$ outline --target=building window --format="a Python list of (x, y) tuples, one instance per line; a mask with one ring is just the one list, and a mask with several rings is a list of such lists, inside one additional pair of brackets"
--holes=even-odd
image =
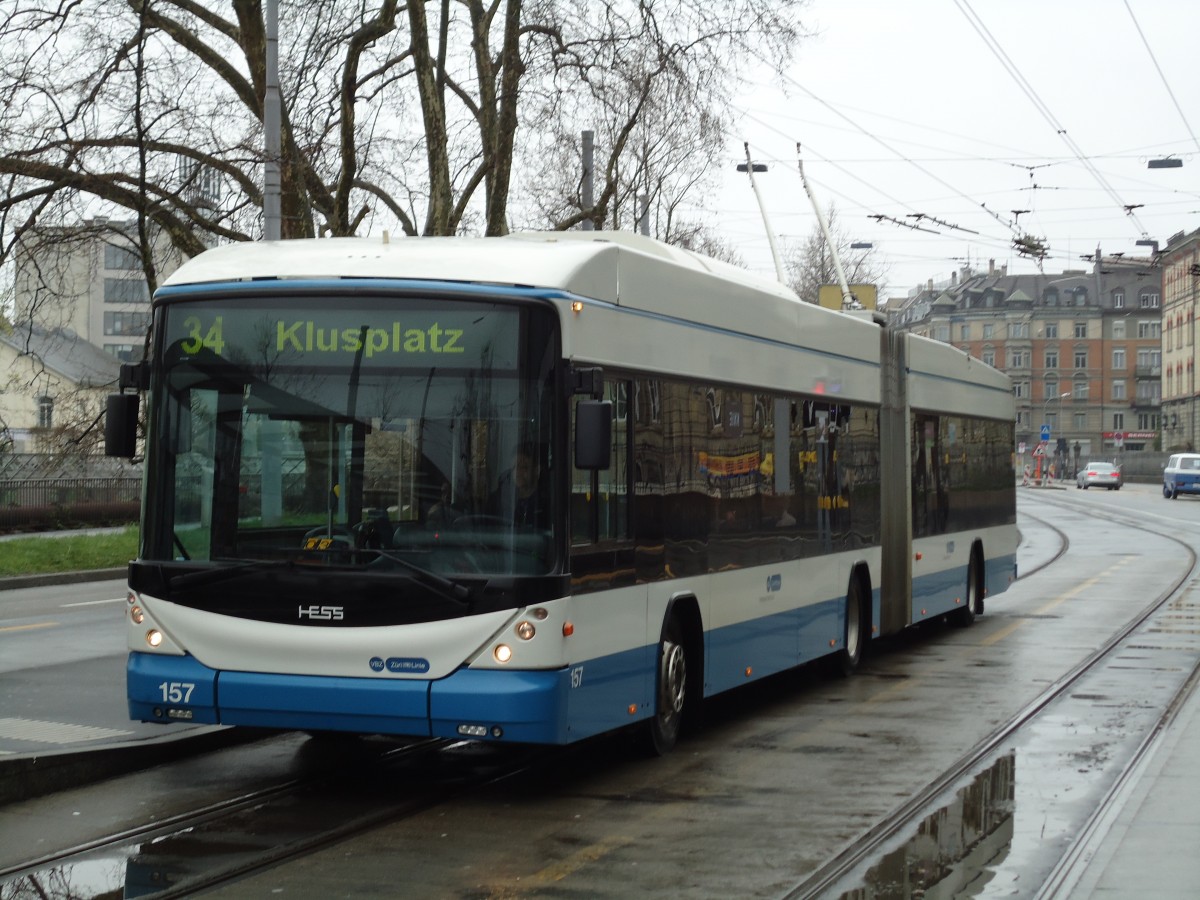
[(1074, 368), (1081, 369), (1087, 368), (1088, 362), (1088, 354), (1086, 349), (1076, 349), (1074, 352)]
[(934, 326), (934, 339), (944, 343), (950, 343), (950, 326), (945, 324), (944, 324)]
[(1123, 318), (1112, 323), (1112, 337), (1115, 339), (1124, 339), (1126, 336), (1126, 324)]
[(1029, 382), (1020, 381), (1020, 382), (1013, 382), (1014, 396), (1017, 398), (1022, 399), (1030, 397), (1030, 387)]
[(1028, 322), (1013, 322), (1008, 324), (1008, 337), (1012, 339), (1029, 338), (1030, 333)]
[(1087, 431), (1087, 412), (1077, 412), (1076, 411), (1073, 416), (1073, 420), (1074, 430), (1079, 431)]
[(1122, 290), (1117, 290), (1112, 293), (1113, 308), (1118, 309), (1124, 308), (1124, 294)]
[(970, 326), (965, 324), (960, 326), (960, 341), (966, 342), (970, 340)]
[(1124, 431), (1124, 413), (1114, 413), (1112, 421), (1112, 431)]
[(1044, 326), (1044, 336), (1048, 339), (1054, 339), (1058, 338), (1058, 322), (1047, 322)]
[(1126, 392), (1126, 385), (1124, 379), (1114, 379), (1112, 383), (1112, 400), (1117, 401), (1123, 401), (1127, 399)]
[(994, 327), (992, 323), (985, 323), (983, 326), (983, 340), (991, 340), (993, 336)]
[(1137, 323), (1138, 329), (1138, 338), (1161, 339), (1161, 329), (1160, 322), (1156, 321), (1140, 321)]
[(131, 249), (106, 243), (104, 257), (104, 268), (114, 270), (140, 270), (142, 266), (140, 256)]
[(124, 312), (104, 312), (104, 335), (144, 335), (149, 327), (151, 317), (148, 312), (122, 311)]
[(1112, 353), (1112, 369), (1122, 371), (1126, 369), (1126, 352), (1124, 347), (1114, 347)]
[(982, 360), (984, 363), (995, 368), (995, 350), (990, 348), (983, 351)]
[(1087, 401), (1089, 393), (1088, 383), (1082, 380), (1074, 383), (1072, 395), (1073, 399), (1079, 401)]
[(1023, 349), (1010, 349), (1008, 354), (1009, 362), (1009, 368), (1028, 368), (1030, 363), (1030, 351)]
[(1044, 367), (1047, 369), (1057, 369), (1059, 365), (1059, 357), (1057, 349), (1049, 349), (1045, 351), (1044, 362)]
[(1073, 327), (1074, 331), (1074, 337), (1080, 339), (1087, 338), (1087, 322), (1076, 322)]
[(44, 429), (49, 429), (53, 427), (53, 399), (47, 396), (43, 396), (38, 399), (38, 427)]
[(1078, 307), (1083, 307), (1087, 305), (1087, 293), (1085, 288), (1078, 288), (1074, 293), (1074, 305)]
[(1043, 299), (1046, 306), (1053, 307), (1058, 306), (1058, 294), (1057, 289), (1051, 288), (1045, 290)]
[(1161, 349), (1146, 348), (1137, 350), (1137, 368), (1140, 370), (1154, 370), (1161, 368)]
[(1155, 292), (1143, 292), (1139, 298), (1139, 304), (1141, 309), (1158, 308), (1159, 304), (1159, 294)]
[(125, 303), (148, 303), (150, 299), (147, 285), (145, 281), (128, 279), (104, 278), (104, 302)]

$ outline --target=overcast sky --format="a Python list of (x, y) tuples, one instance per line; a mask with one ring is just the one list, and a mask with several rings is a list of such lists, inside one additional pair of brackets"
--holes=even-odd
[[(739, 103), (740, 121), (730, 142), (729, 178), (716, 206), (714, 224), (754, 271), (775, 275), (761, 214), (746, 175), (734, 171), (748, 140), (755, 161), (768, 163), (769, 171), (756, 177), (780, 246), (803, 241), (817, 224), (797, 169), (796, 142), (801, 142), (806, 176), (823, 208), (835, 205), (843, 228), (855, 239), (872, 242), (890, 272), (885, 296), (902, 296), (926, 280), (943, 281), (966, 263), (986, 269), (991, 258), (1011, 273), (1038, 272), (1037, 264), (1012, 250), (1013, 235), (1029, 233), (1049, 245), (1046, 272), (1089, 266), (1082, 253), (1147, 253), (1136, 241), (1146, 237), (1165, 245), (1171, 234), (1200, 227), (1200, 6), (1197, 0), (812, 0), (807, 23), (820, 33), (801, 44), (784, 80), (768, 73)], [(1147, 160), (1171, 156), (1184, 160), (1181, 168), (1148, 170)], [(869, 217), (878, 215), (927, 228), (936, 234)]]

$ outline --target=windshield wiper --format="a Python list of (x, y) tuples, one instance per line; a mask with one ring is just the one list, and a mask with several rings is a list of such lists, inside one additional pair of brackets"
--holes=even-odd
[(466, 606), (471, 592), (467, 587), (461, 584), (415, 564), (399, 556), (384, 550), (376, 548), (363, 548), (357, 552), (374, 553), (383, 558), (393, 561), (415, 575), (420, 582), (439, 591), (445, 598)]
[(253, 571), (289, 567), (293, 566), (292, 560), (256, 560), (235, 565), (197, 571), (168, 578), (168, 584), (170, 588), (184, 590), (216, 583), (248, 574)]

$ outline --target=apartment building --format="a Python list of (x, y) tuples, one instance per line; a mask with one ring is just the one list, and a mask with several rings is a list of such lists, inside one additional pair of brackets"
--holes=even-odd
[[(14, 255), (14, 322), (34, 322), (41, 329), (71, 333), (97, 346), (118, 359), (128, 361), (140, 358), (149, 324), (150, 293), (137, 244), (137, 223), (96, 217), (73, 227), (42, 229), (19, 244)], [(164, 236), (159, 235), (154, 242), (154, 262), (159, 280), (179, 267), (183, 259)]]
[(1170, 445), (1162, 433), (1163, 271), (1154, 260), (1104, 256), (1093, 261), (1093, 268), (1052, 274), (1008, 275), (1005, 267), (990, 266), (985, 274), (965, 269), (943, 286), (926, 285), (889, 313), (891, 325), (949, 343), (1006, 372), (1012, 380), (1017, 405), (1016, 439), (1030, 454), (1046, 432), (1052, 449), (1066, 448), (1069, 461), (1116, 457), (1125, 452), (1160, 449)]
[(1162, 414), (1165, 449), (1195, 450), (1200, 445), (1200, 406), (1197, 399), (1196, 370), (1200, 361), (1196, 330), (1200, 312), (1200, 230), (1187, 234), (1181, 231), (1170, 238), (1160, 255), (1163, 275), (1163, 395)]

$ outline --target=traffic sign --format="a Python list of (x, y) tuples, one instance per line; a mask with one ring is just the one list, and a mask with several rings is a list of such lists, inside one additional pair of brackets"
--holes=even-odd
[(1050, 424), (1043, 424), (1041, 427), (1041, 441), (1046, 442), (1050, 441), (1051, 433)]

